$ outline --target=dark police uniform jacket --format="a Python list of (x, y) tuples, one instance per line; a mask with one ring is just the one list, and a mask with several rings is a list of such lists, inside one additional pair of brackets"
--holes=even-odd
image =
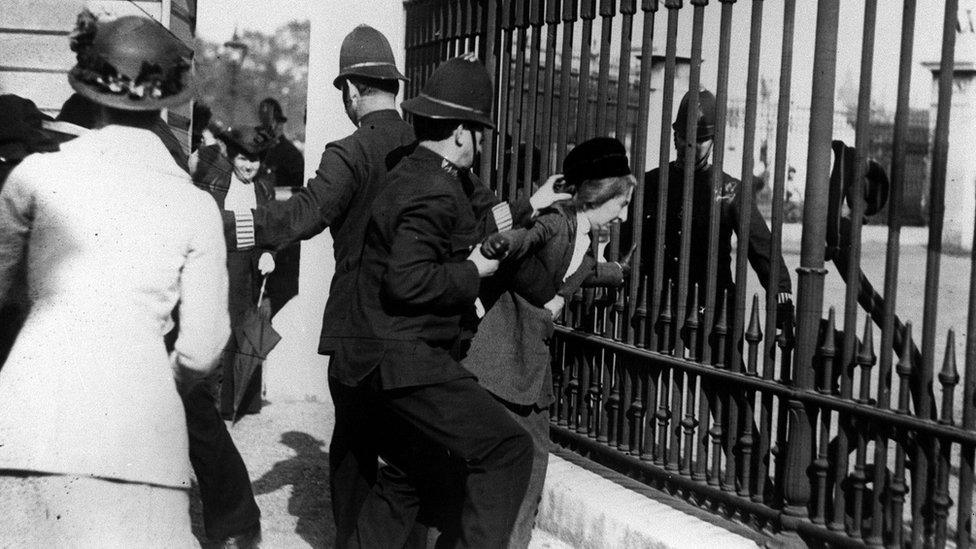
[(381, 110), (364, 115), (355, 132), (344, 138), (327, 144), (314, 178), (286, 202), (272, 202), (254, 211), (255, 238), (259, 246), (280, 249), (293, 242), (315, 236), (330, 227), (334, 243), (335, 270), (324, 314), (319, 349), (321, 353), (334, 352), (337, 334), (343, 333), (348, 324), (350, 301), (355, 289), (355, 272), (358, 267), (370, 205), (383, 186), (392, 153), (414, 141), (413, 130), (395, 110)]
[[(711, 170), (697, 170), (694, 177), (689, 279), (689, 296), (694, 283), (703, 290), (707, 275), (709, 224), (711, 201)], [(718, 238), (717, 288), (716, 299), (720, 299), (722, 289), (729, 290), (734, 286), (731, 268), (731, 235), (738, 230), (741, 208), (740, 181), (723, 172), (723, 179), (718, 199), (720, 216)], [(664, 279), (673, 281), (676, 286), (679, 270), (683, 198), (683, 166), (673, 161), (669, 169), (669, 180), (666, 228), (664, 242)], [(650, 275), (653, 271), (655, 250), (660, 244), (655, 241), (659, 170), (655, 169), (646, 174), (643, 210), (643, 232), (641, 266), (642, 273)], [(754, 201), (751, 210), (748, 259), (765, 289), (770, 271), (771, 234)], [(781, 256), (777, 293), (791, 292), (790, 277)], [(622, 230), (620, 234), (630, 234), (630, 230)]]
[(507, 232), (510, 248), (497, 273), (482, 284), (481, 298), (487, 311), (479, 327), (463, 365), (478, 377), (479, 383), (495, 396), (507, 402), (544, 409), (553, 402), (549, 341), (554, 331), (552, 314), (543, 306), (558, 294), (568, 301), (580, 286), (614, 286), (623, 283), (622, 267), (616, 262), (598, 262), (588, 251), (579, 267), (564, 280), (573, 255), (577, 233), (577, 210), (570, 201), (558, 203), (541, 213), (531, 227)]
[(344, 385), (356, 386), (377, 369), (383, 390), (440, 383), (471, 376), (458, 362), (458, 345), (462, 338), (462, 319), (472, 317), (481, 281), (475, 265), (467, 259), (473, 247), (495, 228), (494, 217), (485, 211), (490, 203), (480, 182), (470, 180), (439, 155), (424, 147), (418, 147), (390, 172), (383, 189), (373, 204), (360, 267), (351, 288), (352, 305), (346, 334), (339, 338), (338, 359), (330, 374)]

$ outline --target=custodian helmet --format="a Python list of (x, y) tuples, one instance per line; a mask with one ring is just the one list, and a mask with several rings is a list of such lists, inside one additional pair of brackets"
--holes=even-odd
[(487, 70), (479, 61), (463, 57), (457, 57), (448, 60), (441, 64), (428, 79), (420, 93), (402, 104), (403, 110), (418, 116), (435, 119), (446, 119), (464, 121), (494, 129), (491, 113), (492, 109), (493, 85)]
[(386, 37), (374, 28), (364, 24), (358, 26), (344, 38), (340, 50), (340, 72), (333, 82), (335, 87), (341, 89), (343, 81), (350, 76), (357, 76), (381, 80), (408, 80), (397, 68), (391, 47)]
[[(702, 88), (699, 92), (698, 120), (697, 125), (696, 140), (700, 142), (713, 138), (715, 133), (715, 116), (716, 100), (714, 95), (709, 91)], [(673, 130), (676, 135), (684, 137), (686, 132), (691, 91), (685, 94), (680, 103), (677, 115), (672, 126)]]

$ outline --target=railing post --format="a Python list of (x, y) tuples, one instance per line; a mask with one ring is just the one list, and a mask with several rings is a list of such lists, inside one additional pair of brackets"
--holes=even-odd
[[(824, 262), (826, 224), (822, 214), (827, 208), (833, 117), (839, 0), (820, 0), (818, 4), (814, 61), (806, 184), (804, 197), (803, 228), (800, 266), (798, 270), (798, 312), (797, 341), (794, 365), (794, 379), (798, 390), (809, 390), (813, 388), (813, 359), (823, 305), (822, 301), (825, 275)], [(813, 431), (809, 409), (798, 400), (791, 399), (787, 405), (789, 425), (784, 493), (786, 507), (782, 516), (782, 527), (790, 535), (795, 537), (798, 523), (806, 518), (811, 491), (808, 475), (813, 459)]]

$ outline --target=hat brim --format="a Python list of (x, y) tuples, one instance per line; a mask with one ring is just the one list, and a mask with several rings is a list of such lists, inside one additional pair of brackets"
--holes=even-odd
[(342, 89), (342, 84), (348, 76), (357, 76), (365, 78), (380, 80), (395, 80), (410, 81), (393, 65), (382, 64), (384, 65), (374, 65), (349, 68), (340, 70), (339, 75), (334, 79), (333, 84), (335, 88)]
[(435, 102), (421, 95), (419, 95), (402, 103), (403, 110), (415, 115), (433, 119), (438, 119), (457, 120), (475, 123), (488, 128), (494, 129), (495, 125), (491, 118), (482, 113), (473, 111), (469, 109), (455, 107)]
[(69, 73), (68, 77), (69, 83), (73, 89), (86, 98), (100, 105), (120, 110), (137, 111), (146, 111), (161, 110), (190, 102), (196, 90), (196, 83), (194, 82), (185, 86), (180, 92), (174, 95), (158, 99), (152, 98), (134, 99), (122, 94), (116, 94), (106, 93), (91, 85), (78, 80), (73, 74)]

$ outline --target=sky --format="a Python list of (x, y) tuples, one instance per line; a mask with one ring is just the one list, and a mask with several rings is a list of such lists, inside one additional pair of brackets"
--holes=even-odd
[[(308, 10), (311, 0), (198, 0), (197, 15), (197, 35), (213, 42), (230, 40), (236, 24), (239, 28), (270, 32), (290, 21), (308, 19)], [(329, 4), (337, 0), (324, 0)]]
[[(353, 20), (354, 15), (341, 8), (344, 0), (200, 0), (198, 6), (198, 35), (215, 42), (229, 39), (235, 27), (270, 32), (292, 19), (306, 19), (310, 8), (333, 10), (338, 27), (353, 28), (356, 24), (377, 22)], [(872, 101), (893, 110), (896, 96), (902, 3), (896, 0), (880, 0), (878, 4)], [(939, 59), (944, 0), (917, 0), (913, 79), (911, 102), (917, 108), (928, 108), (932, 92), (931, 72), (920, 63)], [(794, 102), (800, 105), (809, 104), (816, 23), (816, 1), (798, 0), (795, 27), (793, 82), (792, 87)], [(849, 81), (856, 92), (858, 83), (863, 19), (863, 0), (842, 0), (838, 44), (837, 86)], [(782, 1), (763, 2), (763, 33), (760, 75), (768, 79), (774, 89), (778, 83), (782, 22)], [(751, 2), (741, 1), (734, 4), (732, 63), (730, 78), (730, 97), (744, 97)], [(702, 84), (714, 89), (718, 43), (719, 2), (713, 1), (706, 10)], [(690, 53), (691, 19), (690, 4), (686, 3), (679, 20), (679, 53)], [(655, 25), (655, 42), (662, 53), (668, 13), (662, 6)], [(390, 12), (376, 17), (401, 18), (402, 1), (390, 0)], [(961, 35), (968, 51), (976, 53), (976, 34)], [(976, 13), (976, 0), (960, 0), (962, 10), (971, 9)], [(639, 25), (635, 25), (635, 37), (640, 36)]]

